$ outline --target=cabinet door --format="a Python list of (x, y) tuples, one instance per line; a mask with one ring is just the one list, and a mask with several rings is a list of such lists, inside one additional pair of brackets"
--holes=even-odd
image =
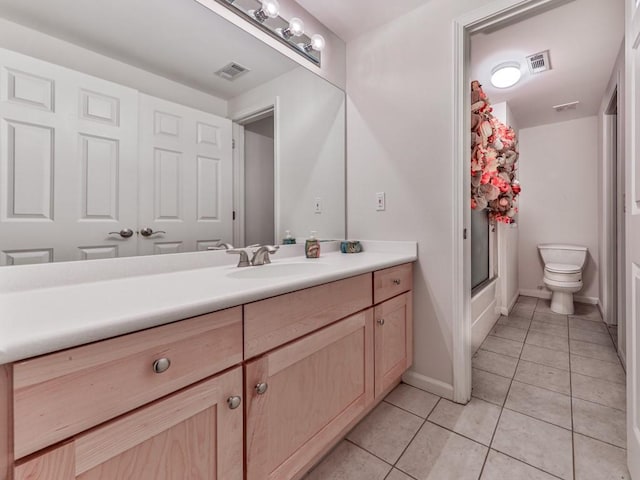
[(377, 397), (386, 392), (412, 364), (413, 354), (413, 341), (412, 334), (413, 326), (412, 303), (412, 292), (407, 292), (375, 307), (375, 393)]
[(242, 388), (242, 369), (238, 367), (229, 372), (205, 381), (105, 424), (78, 436), (69, 442), (17, 465), (14, 474), (15, 480), (172, 480), (178, 479), (201, 480), (242, 480), (243, 476), (243, 415), (242, 410), (228, 401), (229, 397), (239, 396)]
[(247, 453), (247, 480), (287, 480), (293, 478), (319, 458), (345, 430), (373, 402), (373, 310), (369, 309), (339, 322), (272, 352), (246, 365), (245, 385), (246, 389)]

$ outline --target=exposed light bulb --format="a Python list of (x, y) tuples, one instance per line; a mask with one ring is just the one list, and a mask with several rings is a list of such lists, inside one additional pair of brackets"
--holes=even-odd
[(262, 0), (262, 6), (261, 11), (262, 9), (268, 18), (274, 18), (278, 16), (279, 12), (279, 4), (277, 0)]
[(325, 40), (322, 36), (318, 34), (315, 34), (311, 36), (311, 42), (310, 44), (312, 49), (317, 51), (319, 52), (323, 50), (325, 46)]
[(288, 29), (293, 36), (299, 36), (303, 34), (304, 32), (304, 22), (300, 19), (296, 17), (293, 17), (289, 22), (289, 27)]
[(260, 9), (256, 10), (249, 10), (248, 14), (252, 16), (260, 23), (264, 23), (267, 18), (274, 18), (278, 16), (279, 12), (279, 4), (277, 0), (262, 0), (262, 5)]
[(520, 64), (516, 62), (508, 62), (499, 65), (492, 70), (491, 82), (494, 87), (499, 88), (508, 88), (514, 86), (521, 78), (522, 72), (521, 74)]

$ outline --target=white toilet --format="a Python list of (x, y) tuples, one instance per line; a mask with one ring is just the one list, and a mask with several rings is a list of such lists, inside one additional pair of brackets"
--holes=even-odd
[(583, 286), (582, 277), (582, 271), (587, 259), (587, 248), (582, 246), (557, 244), (541, 244), (538, 248), (545, 265), (544, 270), (544, 282), (547, 288), (552, 292), (551, 309), (554, 313), (565, 314), (574, 314), (573, 294), (581, 290)]

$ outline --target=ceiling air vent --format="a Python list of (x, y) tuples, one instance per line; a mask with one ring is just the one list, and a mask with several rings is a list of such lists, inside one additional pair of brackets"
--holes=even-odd
[(235, 79), (249, 71), (249, 69), (235, 62), (231, 62), (219, 70), (215, 72), (215, 74), (227, 80), (231, 81)]
[(528, 66), (531, 73), (534, 74), (540, 73), (546, 71), (551, 70), (551, 66), (549, 56), (549, 50), (541, 52), (526, 57)]
[(577, 101), (572, 102), (553, 106), (553, 109), (557, 112), (561, 112), (569, 110), (575, 110), (579, 104), (581, 102)]

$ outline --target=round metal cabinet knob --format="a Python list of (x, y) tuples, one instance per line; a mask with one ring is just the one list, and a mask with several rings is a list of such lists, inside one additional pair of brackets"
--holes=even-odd
[(227, 403), (229, 407), (229, 408), (233, 410), (238, 408), (241, 404), (242, 400), (240, 396), (232, 396), (227, 399)]
[(261, 395), (265, 393), (268, 389), (268, 384), (266, 383), (258, 383), (255, 387), (257, 394)]
[(392, 282), (394, 285), (399, 285), (401, 284), (401, 280), (399, 279), (393, 279)]
[(377, 323), (382, 326), (383, 324), (384, 326), (385, 322), (384, 318), (381, 318), (377, 320)]
[(171, 364), (171, 361), (167, 358), (162, 358), (155, 360), (153, 363), (153, 371), (157, 374), (163, 373), (164, 372), (168, 370)]

